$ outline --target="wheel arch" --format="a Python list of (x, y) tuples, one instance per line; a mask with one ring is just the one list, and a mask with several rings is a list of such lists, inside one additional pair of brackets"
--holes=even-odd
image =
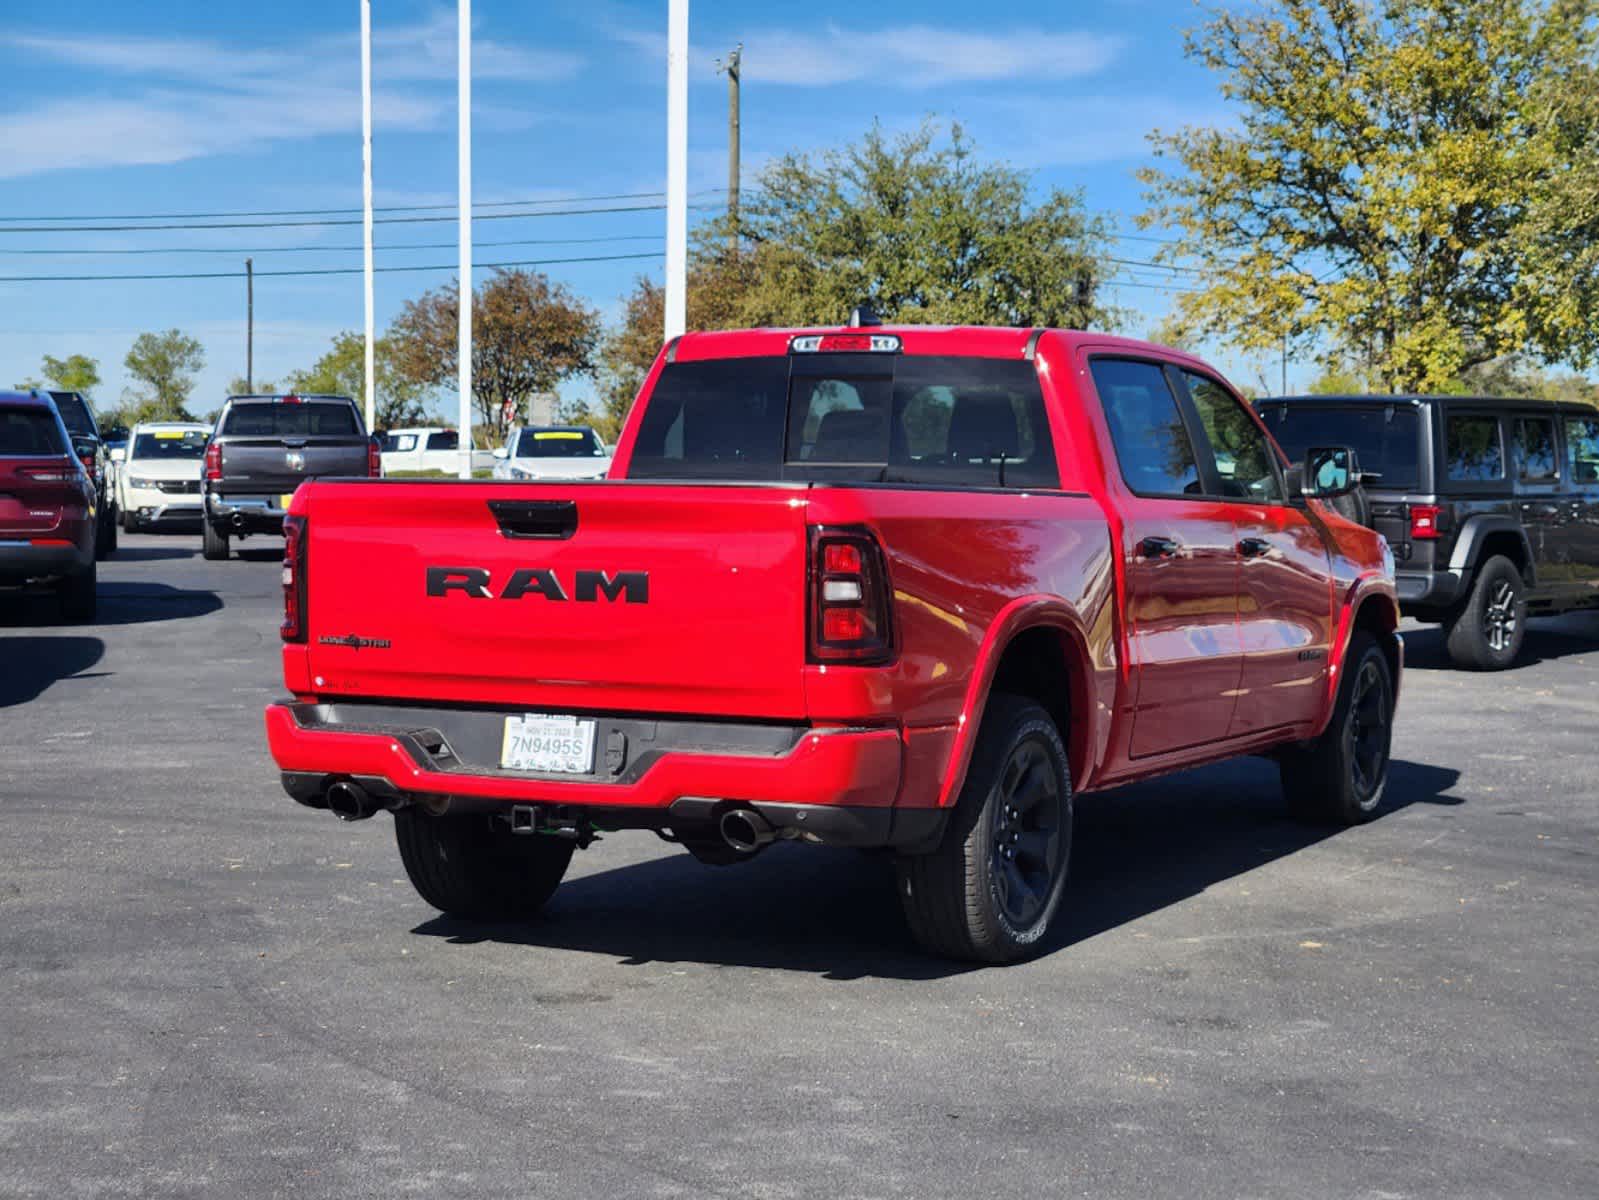
[(1512, 517), (1495, 514), (1469, 516), (1463, 525), (1450, 557), (1449, 566), (1455, 571), (1478, 570), (1487, 558), (1495, 554), (1502, 554), (1515, 564), (1528, 584), (1534, 583), (1534, 561), (1525, 530)]
[(1335, 707), (1340, 682), (1350, 646), (1357, 632), (1368, 632), (1374, 637), (1388, 662), (1396, 700), (1398, 695), (1403, 667), (1403, 643), (1398, 631), (1400, 612), (1398, 601), (1391, 581), (1377, 573), (1358, 578), (1346, 594), (1340, 618), (1335, 658), (1328, 676), (1323, 718), (1317, 730), (1324, 728)]
[(1096, 673), (1086, 626), (1072, 607), (1058, 599), (1030, 597), (1015, 601), (998, 615), (984, 638), (938, 795), (941, 808), (953, 805), (963, 785), (976, 740), (990, 697), (999, 691), (1018, 694), (1037, 701), (1055, 721), (1068, 752), (1074, 790), (1084, 789), (1100, 756), (1103, 726), (1102, 705), (1096, 691)]

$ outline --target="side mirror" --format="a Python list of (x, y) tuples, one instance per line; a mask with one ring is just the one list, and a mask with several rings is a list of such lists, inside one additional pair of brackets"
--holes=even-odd
[(1330, 499), (1350, 493), (1360, 484), (1361, 478), (1354, 451), (1347, 447), (1313, 447), (1307, 451), (1304, 463), (1297, 469), (1299, 492), (1302, 496), (1315, 499)]
[(110, 450), (110, 460), (114, 463), (121, 463), (125, 461), (126, 457), (126, 449), (122, 447), (117, 447)]
[(492, 457), (496, 459), (503, 460), (509, 458), (509, 447), (503, 446), (494, 447), (492, 451)]

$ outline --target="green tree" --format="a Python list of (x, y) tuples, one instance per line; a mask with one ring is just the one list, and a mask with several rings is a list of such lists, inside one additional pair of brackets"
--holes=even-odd
[(1561, 97), (1593, 86), (1596, 0), (1283, 0), (1274, 6), (1218, 12), (1188, 38), (1188, 53), (1216, 72), (1239, 117), (1236, 126), (1151, 134), (1156, 156), (1176, 165), (1141, 171), (1150, 205), (1140, 223), (1174, 228), (1179, 239), (1162, 257), (1198, 264), (1201, 288), (1178, 299), (1178, 316), (1193, 332), (1268, 353), (1287, 341), (1336, 363), (1353, 361), (1383, 389), (1424, 391), (1506, 353), (1536, 348), (1551, 358), (1580, 361), (1593, 349), (1592, 306), (1579, 316), (1563, 285), (1561, 262), (1584, 246), (1550, 211), (1557, 194), (1578, 205), (1566, 186), (1572, 152), (1592, 162), (1599, 105), (1563, 107)]
[[(389, 335), (377, 338), (374, 344), (374, 389), (375, 429), (385, 430), (423, 422), (428, 416), (428, 386), (404, 376), (397, 367), (394, 337)], [(359, 405), (364, 405), (365, 385), (365, 338), (359, 331), (346, 331), (335, 336), (329, 349), (307, 370), (289, 372), (284, 386), (298, 392), (339, 394), (351, 397)]]
[[(750, 284), (733, 317), (740, 325), (840, 323), (857, 304), (868, 303), (886, 320), (901, 322), (1106, 327), (1115, 316), (1101, 301), (1108, 227), (1086, 213), (1079, 194), (1055, 190), (1034, 203), (1028, 173), (981, 159), (957, 123), (947, 131), (930, 121), (914, 132), (891, 139), (875, 124), (858, 143), (815, 156), (791, 153), (762, 170), (757, 191), (741, 215), (739, 230), (753, 262), (735, 274)], [(713, 225), (701, 250), (702, 258), (725, 243), (725, 229)]]
[(277, 389), (276, 385), (269, 381), (258, 380), (250, 381), (241, 376), (233, 376), (227, 386), (228, 396), (236, 396), (253, 394), (262, 395), (268, 395), (276, 393)]
[(81, 393), (87, 396), (102, 382), (97, 361), (82, 354), (73, 354), (63, 359), (48, 355), (43, 356), (41, 373), (56, 389)]
[(128, 424), (141, 420), (192, 420), (186, 405), (194, 386), (195, 376), (204, 365), (204, 352), (200, 342), (176, 329), (161, 333), (140, 333), (124, 360), (127, 371), (144, 386), (140, 389), (130, 389), (131, 404), (124, 407), (129, 415)]
[[(762, 171), (759, 190), (741, 214), (739, 250), (729, 250), (726, 223), (712, 221), (698, 230), (688, 269), (686, 318), (689, 329), (842, 323), (855, 306), (868, 302), (883, 319), (897, 322), (1108, 327), (1118, 315), (1101, 302), (1107, 225), (1087, 215), (1078, 195), (1057, 190), (1033, 204), (1028, 174), (981, 160), (957, 124), (946, 135), (931, 121), (913, 133), (891, 140), (875, 125), (859, 143), (815, 157), (790, 155)], [(626, 300), (622, 323), (606, 337), (599, 353), (600, 387), (596, 403), (572, 414), (614, 440), (662, 343), (664, 292), (658, 283), (641, 277)]]
[[(473, 298), (473, 400), (483, 432), (499, 441), (507, 429), (505, 410), (521, 411), (534, 394), (553, 391), (561, 380), (592, 371), (601, 333), (600, 316), (566, 288), (536, 271), (500, 269), (481, 285)], [(457, 373), (458, 286), (453, 283), (407, 303), (389, 331), (397, 377), (420, 388), (455, 384)]]

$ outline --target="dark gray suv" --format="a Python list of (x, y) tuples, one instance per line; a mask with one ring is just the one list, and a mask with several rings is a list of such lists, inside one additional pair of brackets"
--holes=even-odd
[(228, 558), (230, 538), (260, 533), (281, 534), (283, 518), (296, 487), (306, 479), (321, 476), (378, 476), (381, 472), (378, 441), (368, 436), (355, 401), (339, 395), (291, 395), (231, 396), (223, 406), (206, 447), (202, 483), (203, 557), (219, 561)]
[(1313, 446), (1347, 445), (1355, 449), (1367, 482), (1368, 523), (1386, 537), (1395, 553), (1398, 596), (1406, 615), (1446, 626), (1448, 652), (1458, 666), (1489, 670), (1510, 666), (1521, 648), (1527, 617), (1599, 607), (1599, 408), (1583, 404), (1457, 396), (1297, 396), (1256, 402), (1270, 431), (1291, 459)]

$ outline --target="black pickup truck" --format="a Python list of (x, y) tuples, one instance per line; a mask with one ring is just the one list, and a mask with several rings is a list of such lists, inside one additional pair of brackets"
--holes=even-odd
[(381, 474), (379, 443), (367, 433), (355, 401), (339, 395), (285, 395), (231, 396), (223, 406), (206, 449), (202, 486), (204, 558), (223, 561), (229, 556), (229, 539), (257, 533), (282, 534), (282, 520), (296, 489), (304, 480), (320, 476), (377, 476)]

